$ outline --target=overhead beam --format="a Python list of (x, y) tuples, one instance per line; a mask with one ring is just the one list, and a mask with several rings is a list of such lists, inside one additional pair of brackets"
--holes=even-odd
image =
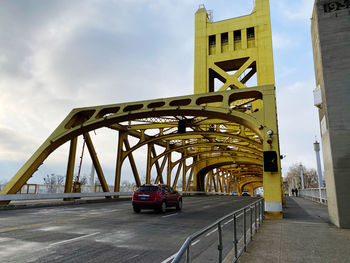
[(64, 193), (71, 193), (72, 187), (74, 170), (76, 154), (77, 144), (77, 137), (76, 137), (71, 140), (70, 145), (68, 160), (66, 176)]
[(94, 166), (102, 188), (104, 192), (109, 192), (109, 188), (104, 176), (103, 172), (94, 147), (90, 136), (88, 133), (84, 133), (84, 137)]

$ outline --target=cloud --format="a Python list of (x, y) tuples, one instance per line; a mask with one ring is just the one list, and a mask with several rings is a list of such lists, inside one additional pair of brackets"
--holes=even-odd
[[(0, 132), (3, 136), (0, 159), (5, 160), (27, 160), (73, 108), (80, 107), (191, 94), (193, 90), (193, 17), (191, 1), (170, 2), (158, 1), (76, 1), (29, 1), (24, 3), (20, 0), (3, 3), (0, 13), (0, 97), (0, 122), (3, 127)], [(46, 167), (52, 167), (61, 162), (65, 167), (66, 157), (63, 147), (48, 158)], [(116, 154), (114, 149), (113, 154), (107, 155), (103, 161), (110, 164), (111, 157)], [(99, 144), (108, 144), (107, 140), (102, 140)], [(187, 21), (181, 16), (186, 13)], [(39, 171), (48, 169), (42, 166)], [(1, 172), (2, 176), (6, 176), (6, 172)], [(115, 165), (109, 164), (110, 170)]]
[(316, 164), (313, 149), (313, 143), (316, 135), (320, 139), (319, 124), (317, 110), (313, 103), (313, 92), (314, 82), (313, 78), (308, 80), (295, 82), (285, 87), (281, 86), (277, 90), (278, 121), (279, 125), (280, 142), (281, 154), (287, 155), (286, 159), (282, 160), (283, 172), (287, 172), (287, 167), (295, 163), (302, 162), (306, 167), (315, 168)]
[(0, 160), (5, 160), (10, 161), (17, 160), (20, 158), (26, 158), (28, 153), (32, 153), (33, 147), (29, 146), (36, 143), (37, 139), (31, 136), (27, 136), (20, 132), (10, 128), (0, 126), (0, 143), (1, 147), (0, 152)]
[(298, 44), (289, 37), (291, 36), (286, 36), (288, 35), (282, 33), (278, 33), (274, 32), (273, 36), (272, 34), (273, 48), (276, 49), (285, 49), (289, 48), (294, 47)]

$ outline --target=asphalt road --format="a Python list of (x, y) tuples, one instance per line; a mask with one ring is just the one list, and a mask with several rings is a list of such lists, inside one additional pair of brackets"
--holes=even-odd
[[(203, 197), (184, 197), (182, 212), (178, 212), (174, 208), (170, 208), (163, 214), (148, 210), (144, 210), (139, 214), (135, 214), (132, 210), (131, 201), (126, 201), (84, 204), (44, 208), (36, 208), (0, 211), (0, 262), (121, 262), (170, 262), (173, 257), (188, 236), (236, 209), (243, 207), (257, 199), (249, 197), (217, 196), (205, 196)], [(217, 232), (213, 231), (191, 245), (192, 257), (197, 258), (199, 262), (217, 262)], [(225, 242), (232, 240), (232, 222), (228, 221), (223, 228)]]

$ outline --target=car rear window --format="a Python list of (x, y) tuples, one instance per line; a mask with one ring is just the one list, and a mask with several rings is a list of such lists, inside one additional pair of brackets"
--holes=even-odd
[(142, 192), (152, 192), (157, 191), (158, 187), (156, 186), (143, 186), (139, 187), (137, 191)]

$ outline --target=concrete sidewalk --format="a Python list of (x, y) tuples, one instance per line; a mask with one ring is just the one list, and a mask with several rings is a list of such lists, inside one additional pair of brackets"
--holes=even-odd
[(297, 197), (287, 197), (287, 207), (283, 209), (284, 215), (284, 219), (280, 220), (265, 220), (249, 245), (246, 252), (238, 259), (238, 263), (275, 262), (305, 262), (309, 263), (318, 262), (323, 262), (327, 263), (334, 262), (343, 262), (350, 263), (350, 230), (346, 229), (339, 229), (329, 222), (327, 207), (317, 203)]

